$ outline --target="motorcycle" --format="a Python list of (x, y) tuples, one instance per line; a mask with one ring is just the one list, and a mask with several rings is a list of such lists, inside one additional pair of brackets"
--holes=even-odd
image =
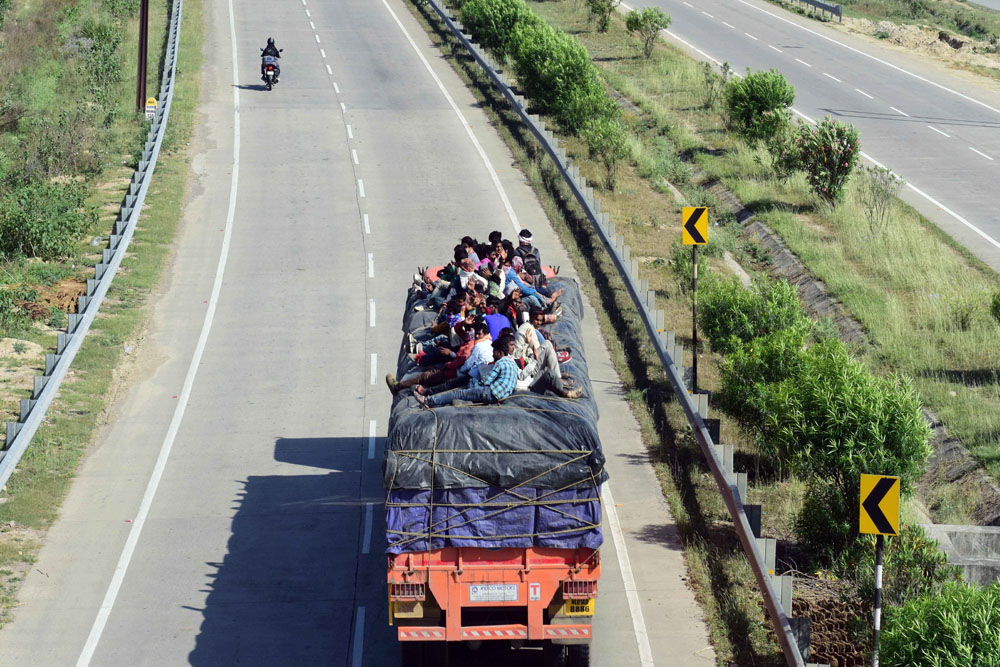
[[(262, 76), (268, 91), (272, 90), (274, 84), (278, 83), (278, 78), (280, 71), (278, 64), (278, 59), (274, 56), (266, 55), (262, 57)], [(279, 49), (280, 53), (284, 49)]]

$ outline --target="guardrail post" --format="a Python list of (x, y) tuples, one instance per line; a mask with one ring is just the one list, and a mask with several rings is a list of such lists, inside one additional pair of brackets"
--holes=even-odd
[[(769, 574), (773, 576), (774, 574), (776, 562), (776, 540), (773, 538), (767, 538), (757, 537), (755, 541), (763, 557), (764, 562)], [(786, 609), (786, 614), (791, 614), (790, 609)]]
[(33, 388), (32, 399), (37, 400), (45, 386), (49, 378), (46, 376), (33, 376)]
[(22, 425), (17, 422), (12, 422), (8, 421), (6, 429), (6, 446), (8, 447), (12, 444), (18, 433)]
[(761, 505), (757, 504), (744, 504), (744, 510), (754, 537), (759, 538), (761, 537), (761, 520), (762, 518)]
[(45, 354), (45, 368), (44, 375), (51, 376), (58, 361), (59, 356), (54, 354)]
[(36, 402), (34, 399), (20, 399), (20, 413), (18, 421), (22, 423), (25, 421), (32, 408), (33, 408)]

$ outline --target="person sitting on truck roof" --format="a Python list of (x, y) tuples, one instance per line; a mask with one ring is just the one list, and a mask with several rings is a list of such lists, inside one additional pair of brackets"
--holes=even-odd
[(499, 402), (507, 398), (515, 389), (519, 370), (508, 353), (510, 342), (509, 338), (501, 338), (492, 344), (494, 362), (490, 368), (489, 374), (464, 389), (457, 389), (425, 397), (419, 393), (415, 395), (417, 401), (425, 408), (432, 408), (450, 404), (455, 400), (462, 400), (474, 403), (490, 404)]
[[(413, 387), (416, 393), (428, 395), (439, 393), (457, 388), (464, 388), (470, 384), (470, 374), (462, 370), (467, 364), (478, 373), (480, 368), (485, 365), (490, 357), (492, 341), (487, 324), (480, 317), (473, 325), (473, 337), (454, 351), (441, 347), (441, 354), (447, 356), (454, 354), (441, 369), (425, 371), (414, 377), (398, 381), (391, 373), (386, 375), (386, 382), (393, 395), (404, 389)], [(469, 360), (476, 348), (478, 357), (470, 363)]]

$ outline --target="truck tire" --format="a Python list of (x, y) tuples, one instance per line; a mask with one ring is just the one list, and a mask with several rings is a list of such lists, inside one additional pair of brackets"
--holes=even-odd
[(543, 645), (543, 667), (566, 667), (566, 646), (555, 644), (550, 641), (546, 641)]
[(567, 667), (590, 667), (590, 644), (577, 644), (567, 646)]
[(449, 657), (449, 646), (447, 642), (440, 641), (422, 642), (409, 641), (400, 643), (401, 657), (401, 667), (448, 667)]

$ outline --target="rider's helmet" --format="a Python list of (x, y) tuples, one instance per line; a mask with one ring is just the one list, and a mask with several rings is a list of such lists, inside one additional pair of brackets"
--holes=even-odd
[(274, 39), (273, 37), (269, 37), (267, 41), (267, 44), (270, 45), (274, 45)]

